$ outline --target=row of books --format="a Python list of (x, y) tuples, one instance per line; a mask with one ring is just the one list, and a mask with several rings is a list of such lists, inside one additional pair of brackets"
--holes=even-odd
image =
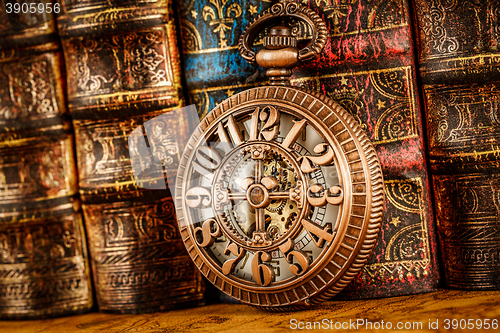
[[(0, 318), (33, 318), (85, 312), (96, 306), (99, 310), (126, 313), (159, 311), (202, 304), (208, 297), (200, 274), (192, 266), (177, 229), (171, 193), (144, 188), (134, 182), (132, 160), (141, 160), (138, 144), (129, 135), (151, 119), (157, 119), (147, 141), (152, 153), (161, 156), (167, 179), (174, 176), (193, 121), (179, 118), (174, 111), (192, 103), (203, 117), (219, 102), (237, 92), (267, 83), (263, 71), (240, 58), (237, 44), (245, 27), (274, 2), (269, 0), (183, 0), (61, 1), (60, 13), (9, 11), (9, 0), (0, 0), (0, 286)], [(337, 298), (341, 299), (384, 297), (432, 291), (441, 285), (441, 270), (447, 287), (493, 289), (500, 287), (500, 178), (499, 165), (500, 113), (498, 108), (500, 71), (500, 4), (496, 1), (410, 0), (303, 0), (325, 20), (330, 33), (323, 55), (293, 72), (292, 84), (323, 93), (340, 103), (358, 119), (374, 144), (384, 171), (386, 200), (383, 227), (373, 256), (358, 277)], [(307, 39), (310, 27), (299, 24), (295, 29), (301, 41)]]

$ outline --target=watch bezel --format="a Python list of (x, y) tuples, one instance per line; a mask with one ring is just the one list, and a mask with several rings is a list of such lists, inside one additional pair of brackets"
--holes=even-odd
[[(270, 310), (280, 309), (291, 310), (318, 303), (329, 298), (344, 288), (360, 271), (372, 252), (380, 231), (384, 200), (382, 172), (374, 149), (366, 135), (351, 115), (337, 103), (327, 97), (302, 89), (294, 87), (273, 86), (255, 88), (238, 93), (221, 103), (208, 114), (194, 132), (187, 145), (181, 160), (176, 185), (175, 198), (177, 215), (181, 234), (189, 254), (206, 278), (225, 293), (245, 303)], [(183, 198), (187, 182), (183, 181), (185, 173), (193, 161), (194, 149), (198, 143), (206, 140), (205, 135), (211, 136), (217, 125), (231, 114), (237, 117), (250, 112), (259, 103), (271, 104), (277, 108), (284, 107), (289, 110), (283, 112), (308, 120), (328, 144), (334, 148), (336, 165), (344, 192), (344, 202), (341, 203), (335, 226), (337, 231), (331, 243), (325, 246), (319, 255), (304, 274), (273, 283), (266, 287), (254, 285), (233, 275), (229, 276), (223, 274), (221, 268), (195, 240), (192, 227), (186, 222), (188, 209)], [(354, 196), (365, 196), (365, 215), (360, 227), (350, 221), (359, 221), (359, 216), (353, 213), (353, 205), (361, 207), (360, 203), (355, 203)], [(358, 235), (348, 234), (348, 228), (355, 229), (355, 225), (360, 230)], [(348, 245), (345, 238), (356, 239), (354, 246)], [(364, 186), (363, 194), (356, 193), (360, 186)], [(354, 180), (353, 174), (360, 174), (364, 176)], [(354, 163), (358, 168), (361, 164), (361, 171), (353, 169)], [(357, 153), (360, 159), (354, 159)]]

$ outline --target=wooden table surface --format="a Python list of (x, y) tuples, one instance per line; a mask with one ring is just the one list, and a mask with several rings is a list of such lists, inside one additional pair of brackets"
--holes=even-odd
[[(500, 328), (492, 329), (459, 329), (467, 325), (492, 324), (494, 319), (500, 322), (500, 291), (469, 292), (453, 290), (441, 290), (436, 292), (425, 294), (369, 300), (327, 302), (311, 310), (289, 313), (269, 313), (245, 305), (219, 304), (168, 312), (136, 315), (119, 315), (100, 313), (91, 313), (83, 315), (43, 320), (25, 321), (0, 321), (0, 332), (51, 332), (155, 332), (236, 332), (240, 333), (316, 331), (325, 332), (354, 332), (357, 327), (358, 331), (373, 332), (389, 332), (389, 323), (394, 330), (398, 324), (403, 327), (399, 332), (479, 332), (500, 332)], [(307, 330), (308, 324), (312, 327), (318, 321), (322, 326), (316, 325), (316, 330)], [(457, 319), (457, 329), (453, 329), (453, 319)], [(403, 329), (405, 324), (407, 328), (413, 326), (414, 329)], [(451, 326), (447, 331), (446, 326)]]

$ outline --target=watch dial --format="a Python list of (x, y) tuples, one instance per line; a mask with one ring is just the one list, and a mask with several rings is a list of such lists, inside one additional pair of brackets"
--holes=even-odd
[[(200, 125), (188, 144), (179, 171), (176, 188), (176, 203), (181, 232), (189, 252), (195, 262), (208, 279), (225, 292), (252, 305), (284, 307), (306, 305), (340, 281), (344, 274), (351, 269), (350, 264), (362, 260), (358, 256), (368, 251), (360, 248), (367, 235), (376, 235), (381, 220), (375, 218), (373, 224), (368, 221), (375, 207), (382, 204), (383, 193), (373, 204), (370, 193), (373, 186), (368, 165), (377, 162), (373, 152), (366, 157), (366, 138), (359, 128), (352, 128), (352, 118), (337, 104), (328, 100), (329, 104), (319, 100), (307, 107), (303, 103), (307, 95), (299, 90), (284, 87), (271, 89), (285, 94), (294, 92), (294, 99), (287, 103), (274, 99), (252, 99), (247, 91), (239, 94), (228, 103), (213, 111)], [(298, 103), (299, 93), (303, 95), (302, 103)], [(368, 253), (375, 242), (370, 240)], [(321, 121), (317, 114), (325, 116)], [(376, 180), (381, 181), (381, 172)]]

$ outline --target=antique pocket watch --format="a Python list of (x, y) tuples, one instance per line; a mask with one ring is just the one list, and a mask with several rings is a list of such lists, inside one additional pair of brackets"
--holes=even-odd
[[(256, 18), (240, 40), (240, 52), (244, 58), (267, 69), (271, 85), (245, 90), (223, 101), (203, 119), (192, 135), (184, 151), (178, 171), (175, 192), (176, 211), (181, 235), (190, 256), (207, 279), (223, 292), (244, 303), (268, 310), (284, 311), (305, 308), (326, 300), (340, 291), (357, 275), (367, 261), (376, 243), (381, 225), (384, 198), (382, 171), (373, 146), (354, 118), (336, 102), (318, 93), (289, 86), (290, 69), (299, 63), (315, 58), (324, 47), (328, 31), (319, 16), (308, 8), (288, 1), (280, 1)], [(285, 19), (303, 20), (313, 31), (312, 39), (305, 48), (298, 50), (296, 38), (292, 36), (290, 28), (281, 25)], [(263, 28), (270, 28), (263, 41), (264, 48), (257, 53), (252, 50), (254, 39)]]

